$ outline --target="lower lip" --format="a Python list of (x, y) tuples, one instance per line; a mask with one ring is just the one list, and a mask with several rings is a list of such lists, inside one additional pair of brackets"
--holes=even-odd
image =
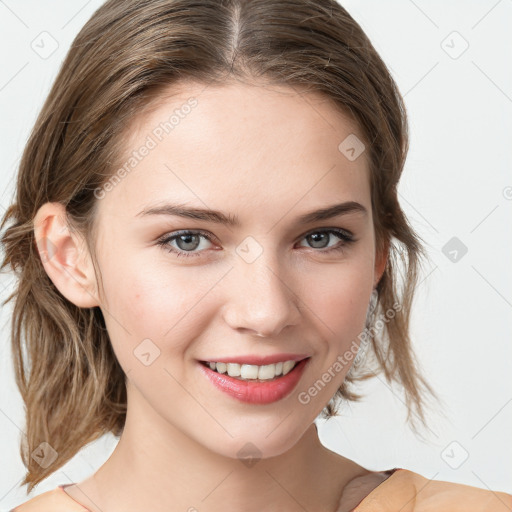
[(231, 377), (226, 374), (221, 374), (212, 370), (207, 366), (201, 363), (198, 363), (202, 372), (217, 388), (231, 396), (245, 403), (260, 404), (266, 404), (275, 402), (285, 397), (293, 391), (302, 375), (309, 358), (301, 361), (286, 375), (271, 381), (265, 382), (245, 381), (236, 379)]

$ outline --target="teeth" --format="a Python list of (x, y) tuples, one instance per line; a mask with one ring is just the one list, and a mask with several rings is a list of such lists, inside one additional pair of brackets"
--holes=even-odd
[(224, 363), (213, 363), (214, 365), (214, 370), (218, 371), (218, 373), (226, 373), (227, 367), (228, 366)]
[(285, 375), (290, 372), (293, 367), (294, 367), (296, 363), (293, 361), (285, 361), (283, 364), (283, 375)]
[[(271, 379), (275, 377), (277, 373), (276, 371), (275, 364), (269, 364), (271, 365), (267, 365), (259, 367), (260, 368), (256, 367), (257, 378), (262, 380), (264, 380)], [(256, 378), (251, 376), (247, 377), (246, 375), (242, 374), (243, 377), (248, 378)]]
[(227, 363), (227, 372), (229, 376), (233, 377), (237, 377), (241, 376), (241, 368), (239, 364)]
[(297, 362), (292, 360), (283, 362), (261, 366), (245, 364), (216, 362), (209, 362), (208, 365), (211, 369), (219, 373), (223, 374), (227, 373), (231, 377), (238, 378), (242, 380), (271, 380), (278, 376), (288, 374), (295, 366)]
[(241, 376), (242, 379), (258, 379), (259, 371), (260, 367), (253, 365), (244, 365), (234, 364), (239, 373), (235, 377)]

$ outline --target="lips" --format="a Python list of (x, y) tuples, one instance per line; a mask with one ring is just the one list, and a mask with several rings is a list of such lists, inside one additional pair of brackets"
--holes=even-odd
[(267, 381), (246, 381), (233, 378), (225, 374), (220, 374), (212, 370), (206, 364), (197, 364), (199, 370), (213, 386), (233, 398), (239, 401), (251, 404), (269, 404), (280, 400), (288, 396), (296, 387), (310, 359), (309, 357), (301, 360), (296, 365), (287, 375), (276, 377), (275, 379)]

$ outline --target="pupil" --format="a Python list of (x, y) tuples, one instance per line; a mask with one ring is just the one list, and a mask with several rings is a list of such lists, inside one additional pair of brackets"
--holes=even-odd
[[(197, 241), (198, 235), (190, 234), (183, 234), (185, 235), (180, 235), (177, 239), (177, 243), (180, 249), (184, 250), (188, 250), (195, 249), (197, 246)], [(195, 242), (190, 242), (190, 239), (197, 239), (193, 241)], [(188, 244), (192, 244), (192, 247), (188, 246), (186, 246)], [(180, 242), (185, 242), (185, 247), (184, 245)]]
[[(310, 243), (316, 248), (321, 248), (326, 247), (327, 237), (330, 235), (327, 233), (316, 233), (308, 236)], [(324, 238), (324, 242), (322, 245), (321, 238)], [(319, 241), (320, 241), (320, 245), (314, 245)]]

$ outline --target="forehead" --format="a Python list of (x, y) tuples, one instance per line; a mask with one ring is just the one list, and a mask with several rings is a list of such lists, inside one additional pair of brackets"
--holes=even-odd
[(121, 160), (116, 169), (125, 168), (122, 179), (107, 195), (105, 207), (115, 202), (134, 215), (151, 200), (185, 200), (221, 209), (228, 203), (235, 208), (248, 207), (271, 208), (276, 203), (289, 206), (300, 201), (311, 204), (349, 199), (361, 202), (368, 198), (369, 188), (366, 150), (355, 159), (347, 157), (346, 148), (355, 140), (362, 144), (363, 136), (358, 126), (329, 99), (319, 93), (288, 86), (256, 86), (236, 83), (221, 86), (187, 83), (164, 91), (153, 99), (143, 114), (132, 121), (125, 134)]

